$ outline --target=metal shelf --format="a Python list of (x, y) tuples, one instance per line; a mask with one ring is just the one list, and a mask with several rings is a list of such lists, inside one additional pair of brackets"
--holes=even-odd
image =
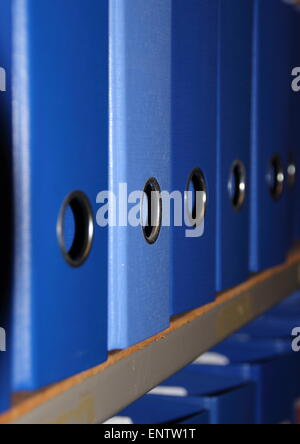
[(257, 275), (238, 287), (218, 296), (216, 302), (173, 319), (170, 328), (157, 336), (126, 350), (112, 353), (106, 363), (81, 374), (36, 393), (16, 395), (13, 409), (0, 417), (0, 423), (26, 424), (73, 423), (100, 423), (114, 415), (205, 352), (255, 318), (263, 313), (300, 288), (300, 254), (299, 249), (291, 255), (285, 264)]

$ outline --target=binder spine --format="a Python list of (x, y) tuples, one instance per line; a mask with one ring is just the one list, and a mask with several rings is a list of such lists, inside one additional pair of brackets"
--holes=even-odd
[[(117, 199), (116, 219), (109, 229), (109, 349), (123, 348), (143, 340), (168, 327), (169, 323), (169, 264), (170, 260), (169, 227), (162, 227), (155, 242), (147, 240), (141, 226), (131, 226), (128, 213), (131, 208), (127, 200), (132, 192), (142, 193), (146, 183), (158, 184), (161, 191), (168, 191), (170, 187), (170, 160), (171, 152), (170, 129), (171, 99), (171, 0), (150, 0), (146, 2), (142, 0), (111, 0), (109, 4), (110, 12), (110, 138), (109, 159), (110, 190)], [(121, 197), (120, 186), (125, 186), (127, 195)]]
[(258, 219), (259, 209), (259, 191), (258, 187), (259, 179), (259, 161), (258, 152), (255, 148), (259, 142), (257, 127), (260, 119), (259, 96), (258, 76), (260, 71), (259, 59), (258, 54), (260, 41), (259, 40), (259, 26), (260, 21), (259, 17), (260, 13), (259, 1), (254, 1), (254, 8), (253, 33), (252, 66), (252, 95), (251, 118), (251, 169), (250, 173), (251, 187), (250, 199), (251, 203), (250, 220), (250, 226), (249, 231), (250, 235), (249, 239), (250, 243), (249, 260), (249, 269), (253, 270), (257, 269), (259, 252), (259, 243), (254, 240), (259, 239), (259, 223)]
[(32, 390), (53, 383), (98, 364), (107, 357), (107, 229), (96, 226), (96, 201), (97, 193), (108, 188), (108, 25), (107, 0), (89, 0), (84, 4), (79, 0), (50, 1), (16, 0), (13, 4), (13, 153), (14, 167), (13, 171), (15, 210), (14, 218), (15, 236), (14, 306), (13, 315), (13, 378), (14, 390)]
[[(118, 177), (121, 184), (126, 182), (127, 159), (126, 152), (126, 54), (125, 40), (126, 36), (125, 21), (125, 10), (122, 6), (120, 0), (110, 0), (109, 11), (109, 27), (110, 31), (109, 50), (109, 58), (110, 62), (109, 71), (109, 103), (110, 113), (109, 136), (109, 188), (116, 196), (118, 192)], [(121, 265), (126, 263), (126, 249), (120, 247), (122, 238), (119, 227), (110, 227), (109, 232), (109, 295), (108, 299), (109, 311), (109, 349), (113, 349), (122, 343), (123, 338), (128, 336), (127, 314), (127, 308), (126, 299), (118, 297), (124, 289), (128, 289), (126, 268)]]
[(13, 157), (15, 183), (14, 184), (14, 218), (19, 222), (14, 234), (15, 244), (14, 288), (13, 292), (14, 310), (14, 325), (13, 338), (15, 352), (19, 359), (13, 359), (13, 381), (16, 386), (21, 386), (32, 377), (32, 343), (31, 296), (32, 292), (31, 279), (32, 274), (31, 261), (31, 214), (29, 210), (31, 203), (31, 185), (30, 181), (31, 173), (29, 139), (30, 141), (29, 120), (29, 73), (27, 61), (29, 54), (27, 45), (28, 41), (27, 28), (28, 30), (27, 0), (14, 0), (12, 13), (13, 63), (13, 75), (12, 79), (13, 91)]
[[(217, 281), (217, 292), (236, 286), (248, 277), (249, 245), (249, 212), (250, 204), (249, 200), (250, 150), (251, 90), (252, 73), (251, 68), (253, 4), (252, 0), (246, 0), (237, 5), (235, 0), (221, 0), (219, 11), (218, 88), (217, 172), (217, 232), (216, 237), (217, 251), (216, 255)], [(228, 260), (228, 250), (232, 253), (230, 260)], [(241, 38), (237, 39), (238, 34)]]

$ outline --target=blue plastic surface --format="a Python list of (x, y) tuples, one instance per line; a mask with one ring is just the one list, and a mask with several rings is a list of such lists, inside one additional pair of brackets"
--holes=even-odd
[(166, 396), (146, 395), (121, 412), (117, 417), (126, 417), (131, 419), (134, 424), (156, 424), (173, 423), (191, 420), (195, 415), (199, 415), (204, 413), (202, 408), (196, 403), (192, 403), (186, 398)]
[(240, 333), (248, 334), (252, 337), (263, 338), (273, 338), (291, 339), (292, 330), (300, 325), (300, 293), (296, 292), (285, 300), (260, 317), (253, 321), (242, 329)]
[(231, 391), (220, 394), (218, 394), (203, 398), (202, 402), (203, 402), (202, 406), (210, 411), (210, 424), (215, 425), (253, 425), (255, 422), (255, 385), (250, 383), (239, 387)]
[(203, 397), (227, 391), (231, 391), (244, 384), (244, 380), (243, 377), (234, 375), (226, 374), (222, 375), (219, 371), (214, 372), (214, 366), (198, 365), (190, 365), (174, 375), (160, 385), (162, 386), (175, 387), (182, 387), (187, 390), (189, 396), (201, 396)]
[(214, 425), (239, 425), (255, 424), (255, 385), (251, 383), (236, 387), (231, 390), (212, 394), (210, 396), (200, 397), (188, 396), (190, 397), (185, 398), (189, 403), (197, 405), (203, 409), (208, 410), (210, 416), (210, 420), (209, 424)]
[(256, 383), (257, 389), (256, 424), (275, 424), (294, 421), (294, 403), (299, 397), (300, 392), (299, 373), (299, 357), (297, 353), (292, 353), (290, 342), (281, 341), (251, 340), (245, 336), (241, 335), (232, 338), (219, 345), (214, 351), (223, 354), (230, 359), (231, 364), (223, 367), (215, 367), (214, 371), (221, 373), (223, 376), (227, 374), (243, 377), (245, 381), (252, 381)]
[(225, 371), (222, 374), (223, 367), (204, 365), (190, 365), (170, 378), (166, 381), (162, 383), (162, 386), (177, 387), (183, 387), (187, 392), (189, 397), (199, 397), (202, 403), (201, 405), (210, 412), (210, 419), (212, 424), (230, 424), (234, 423), (247, 424), (253, 424), (255, 421), (255, 413), (256, 391), (254, 384), (245, 384), (245, 378), (241, 375)]
[(0, 358), (0, 413), (2, 413), (10, 408), (10, 393), (11, 389), (10, 380), (9, 367), (9, 363), (5, 362), (6, 358), (6, 357), (5, 353), (1, 353)]
[[(123, 411), (121, 416), (130, 417), (134, 423), (149, 424), (162, 424), (167, 422), (171, 423), (188, 424), (254, 424), (255, 418), (255, 387), (252, 383), (234, 388), (234, 390), (205, 397), (188, 396), (184, 397), (174, 397), (155, 395), (147, 395)], [(179, 418), (183, 413), (186, 417)], [(199, 413), (195, 415), (196, 408)]]
[(242, 329), (241, 333), (247, 334), (252, 337), (261, 338), (275, 338), (290, 339), (292, 334), (293, 329), (300, 326), (300, 310), (297, 316), (297, 313), (292, 316), (284, 314), (276, 316), (276, 314), (268, 313), (265, 315), (260, 317)]
[[(248, 273), (249, 244), (248, 239), (249, 227), (250, 189), (250, 136), (251, 114), (252, 43), (253, 13), (253, 0), (245, 0), (239, 2), (232, 0), (221, 0), (220, 4), (219, 33), (218, 82), (218, 141), (217, 194), (217, 224), (216, 267), (217, 271), (216, 280), (217, 291), (221, 291), (232, 287), (246, 280)], [(229, 191), (230, 178), (233, 165), (238, 161), (242, 162), (246, 172), (246, 194), (244, 203), (240, 209), (234, 207)]]
[(291, 317), (300, 315), (300, 292), (295, 292), (290, 296), (282, 302), (273, 308), (271, 309), (269, 313), (276, 316), (291, 316)]
[(262, 340), (252, 339), (248, 335), (238, 334), (231, 337), (215, 347), (213, 350), (228, 357), (231, 363), (255, 363), (265, 361), (270, 361), (280, 356), (291, 353), (291, 346), (285, 340)]
[[(171, 20), (171, 0), (130, 0), (111, 0), (110, 5), (111, 107), (110, 182), (111, 190), (118, 194), (119, 184), (126, 183), (128, 192), (143, 191), (146, 183), (150, 178), (156, 178), (162, 191), (170, 191), (171, 155)], [(170, 227), (163, 227), (155, 244), (150, 244), (145, 240), (141, 226), (133, 227), (128, 225), (123, 227), (119, 226), (110, 228), (110, 245), (109, 312), (109, 349), (124, 348), (148, 338), (169, 326), (169, 316), (170, 294), (169, 286), (170, 268)], [(129, 205), (130, 210), (134, 205)]]
[(35, 389), (97, 365), (107, 358), (107, 250), (108, 240), (107, 230), (95, 226), (92, 249), (87, 259), (81, 267), (75, 268), (67, 263), (60, 249), (57, 236), (57, 222), (61, 206), (69, 193), (79, 190), (87, 195), (95, 217), (97, 212), (96, 200), (97, 192), (108, 189), (108, 2), (95, 0), (17, 0), (13, 2), (14, 112), (14, 181), (16, 199), (15, 234), (14, 341), (14, 390)]
[(251, 172), (251, 202), (250, 269), (253, 273), (279, 264), (284, 261), (289, 244), (289, 235), (288, 230), (289, 224), (288, 195), (285, 182), (282, 196), (277, 200), (273, 200), (270, 193), (268, 178), (270, 161), (274, 155), (279, 156), (283, 167), (283, 172), (286, 180), (287, 154), (286, 147), (290, 139), (291, 108), (290, 103), (292, 49), (293, 30), (292, 21), (293, 7), (281, 0), (255, 0), (254, 30), (253, 71), (253, 96)]
[[(10, 405), (11, 381), (11, 324), (10, 320), (11, 314), (11, 295), (12, 251), (12, 211), (13, 193), (11, 181), (11, 111), (11, 5), (11, 0), (2, 0), (0, 12), (0, 67), (5, 71), (5, 91), (0, 91), (0, 163), (1, 167), (0, 178), (0, 186), (3, 191), (1, 202), (0, 239), (1, 250), (0, 261), (0, 333), (1, 337), (0, 344), (0, 412), (7, 410)], [(6, 347), (6, 351), (2, 350)]]
[(181, 425), (210, 425), (210, 416), (209, 412), (205, 411), (204, 411), (199, 414), (192, 417), (181, 422), (178, 423)]
[(186, 237), (186, 226), (172, 228), (172, 297), (171, 314), (177, 314), (211, 302), (215, 296), (216, 199), (216, 127), (217, 62), (218, 22), (218, 0), (173, 0), (172, 5), (173, 10), (172, 41), (173, 48), (172, 113), (172, 190), (185, 192), (190, 175), (194, 169), (200, 169), (204, 175), (207, 188), (207, 209), (205, 219), (204, 234), (200, 237)]

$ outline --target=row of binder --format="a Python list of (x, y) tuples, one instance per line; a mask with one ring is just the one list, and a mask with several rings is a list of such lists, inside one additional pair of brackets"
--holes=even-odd
[[(170, 317), (213, 301), (216, 293), (241, 283), (253, 272), (257, 272), (283, 262), (290, 247), (300, 236), (300, 212), (296, 198), (300, 180), (296, 172), (299, 155), (297, 114), (300, 106), (298, 97), (291, 89), (291, 71), (298, 63), (298, 39), (300, 16), (294, 5), (278, 0), (93, 0), (2, 0), (0, 15), (0, 65), (6, 72), (6, 92), (0, 92), (2, 173), (6, 198), (3, 243), (12, 243), (13, 258), (3, 257), (0, 325), (6, 328), (9, 344), (8, 351), (1, 354), (0, 383), (2, 387), (0, 398), (5, 398), (5, 392), (38, 389), (103, 362), (109, 350), (127, 348), (169, 327)], [(108, 200), (101, 195), (107, 191), (118, 194), (121, 184), (126, 184), (127, 192), (144, 191), (148, 199), (146, 223), (142, 227), (119, 223), (100, 227), (99, 206)], [(160, 191), (191, 191), (194, 198), (190, 215), (196, 215), (196, 221), (189, 231), (201, 228), (197, 236), (186, 236), (187, 226), (162, 226)], [(195, 213), (197, 192), (202, 194), (201, 214)], [(121, 202), (118, 220), (125, 217)], [(116, 216), (109, 208), (109, 221)]]
[(300, 369), (300, 354), (292, 351), (290, 339), (291, 331), (287, 323), (286, 329), (277, 330), (277, 323), (289, 320), (291, 324), (297, 318), (299, 326), (300, 312), (300, 298), (299, 293), (267, 314), (274, 322), (250, 324), (247, 331), (243, 331), (221, 344), (212, 351), (202, 356), (192, 364), (163, 383), (151, 392), (108, 421), (107, 424), (247, 424), (298, 424), (300, 391), (299, 373)]

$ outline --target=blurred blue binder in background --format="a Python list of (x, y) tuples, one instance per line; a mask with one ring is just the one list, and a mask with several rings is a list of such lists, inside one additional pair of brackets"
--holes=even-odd
[(223, 355), (228, 359), (229, 365), (221, 367), (214, 366), (214, 372), (218, 372), (223, 375), (232, 374), (242, 377), (246, 381), (254, 381), (257, 385), (256, 424), (276, 424), (294, 421), (294, 402), (298, 399), (300, 394), (299, 371), (300, 360), (297, 354), (291, 351), (291, 345), (290, 341), (253, 339), (244, 335), (238, 335), (227, 340), (215, 348), (214, 351)]
[(282, 316), (276, 316), (270, 313), (268, 313), (260, 317), (242, 329), (241, 333), (246, 334), (252, 337), (261, 338), (268, 338), (272, 339), (280, 338), (290, 340), (293, 330), (300, 325), (300, 314), (292, 316), (280, 315)]
[(291, 295), (286, 299), (279, 304), (277, 305), (268, 312), (269, 313), (275, 316), (299, 316), (300, 318), (300, 292), (298, 291)]
[(241, 2), (234, 0), (220, 0), (218, 76), (218, 122), (217, 185), (217, 209), (216, 214), (217, 220), (216, 249), (217, 291), (221, 291), (232, 287), (246, 280), (248, 273), (249, 243), (248, 239), (250, 198), (249, 193), (250, 171), (251, 101), (252, 57), (253, 0), (245, 0)]
[(194, 364), (188, 366), (171, 377), (167, 380), (163, 382), (159, 388), (161, 390), (175, 390), (180, 388), (186, 390), (186, 395), (193, 396), (209, 396), (213, 394), (231, 391), (244, 384), (244, 380), (241, 376), (232, 374), (232, 375), (224, 373), (224, 376), (218, 372), (214, 372), (214, 367), (210, 365), (202, 365)]
[[(110, 0), (110, 130), (110, 190), (120, 197), (120, 184), (125, 184), (128, 194), (142, 190), (153, 208), (145, 216), (144, 211), (139, 211), (145, 218), (143, 228), (139, 222), (134, 226), (129, 223), (127, 211), (118, 210), (116, 226), (110, 226), (109, 281), (109, 349), (125, 348), (148, 338), (169, 326), (169, 316), (170, 294), (169, 288), (170, 270), (170, 227), (160, 227), (162, 206), (159, 198), (152, 200), (151, 192), (170, 191), (171, 156), (171, 0)], [(156, 212), (155, 223), (150, 220)]]
[[(205, 397), (198, 396), (197, 394), (187, 394), (183, 396), (177, 396), (176, 394), (169, 396), (158, 395), (150, 393), (130, 406), (121, 413), (121, 417), (126, 418), (131, 418), (134, 424), (140, 424), (144, 423), (157, 424), (169, 423), (176, 424), (211, 424), (215, 425), (228, 424), (254, 424), (255, 418), (254, 408), (255, 406), (255, 385), (250, 383), (235, 387), (231, 390), (211, 394)], [(165, 387), (158, 387), (156, 392), (165, 391)], [(178, 387), (174, 387), (174, 393), (178, 392)]]
[(188, 418), (188, 419), (181, 420), (178, 424), (183, 425), (190, 425), (188, 424), (195, 425), (210, 425), (210, 412), (206, 411), (203, 411), (193, 417)]
[(14, 0), (13, 6), (13, 102), (15, 217), (14, 336), (14, 390), (29, 390), (50, 384), (96, 365), (105, 360), (107, 355), (107, 230), (96, 227), (96, 196), (99, 191), (108, 189), (108, 4), (106, 0), (63, 0)]
[(198, 422), (191, 422), (194, 424), (208, 424), (208, 414), (195, 403), (189, 402), (189, 400), (184, 397), (162, 396), (146, 395), (132, 404), (124, 410), (116, 417), (107, 422), (107, 424), (117, 423), (120, 424), (126, 422), (134, 424), (151, 424), (182, 423), (189, 420)]
[[(239, 333), (248, 335), (253, 338), (282, 339), (290, 340), (294, 329), (300, 325), (300, 293), (296, 292), (276, 306), (244, 327)], [(300, 361), (300, 355), (299, 357), (299, 363)]]
[(10, 405), (11, 387), (10, 380), (11, 382), (10, 374), (9, 369), (10, 371), (9, 362), (8, 360), (7, 362), (7, 356), (6, 352), (1, 352), (0, 359), (0, 413), (4, 412), (4, 411), (9, 409)]
[(193, 215), (196, 222), (194, 226), (172, 226), (172, 298), (171, 313), (176, 314), (187, 311), (208, 303), (214, 299), (215, 291), (216, 199), (216, 150), (217, 54), (218, 32), (218, 0), (173, 0), (172, 47), (173, 60), (172, 69), (172, 190), (183, 192), (189, 191), (195, 195), (197, 191), (204, 194), (204, 204), (198, 213), (194, 200), (186, 199), (184, 203), (187, 220)]
[(251, 172), (250, 261), (250, 271), (255, 272), (277, 265), (285, 260), (286, 255), (289, 245), (289, 220), (287, 184), (286, 172), (287, 166), (287, 147), (290, 141), (291, 121), (290, 93), (291, 83), (292, 45), (293, 33), (292, 18), (293, 10), (292, 6), (280, 0), (255, 0), (254, 5), (253, 70), (253, 92)]
[(208, 410), (210, 417), (210, 424), (255, 424), (255, 411), (256, 391), (255, 384), (245, 382), (241, 376), (216, 374), (208, 368), (194, 365), (188, 367), (171, 377), (153, 392), (158, 394), (169, 391), (169, 393), (174, 392), (174, 396), (181, 391), (185, 391), (187, 393), (181, 398), (187, 402), (198, 404), (200, 408)]

